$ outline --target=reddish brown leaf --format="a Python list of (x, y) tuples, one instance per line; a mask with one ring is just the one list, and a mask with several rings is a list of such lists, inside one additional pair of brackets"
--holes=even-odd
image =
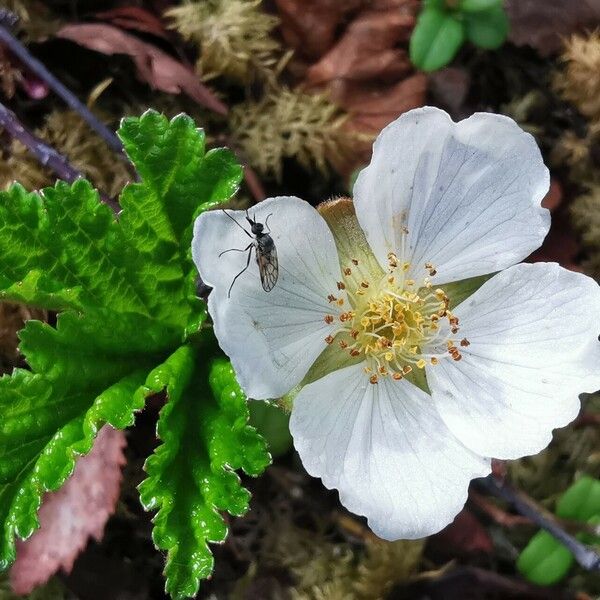
[(464, 556), (476, 554), (491, 554), (493, 551), (493, 543), (487, 531), (475, 516), (468, 509), (463, 509), (456, 517), (453, 522), (436, 535), (431, 537), (430, 544), (431, 549), (435, 554), (453, 558), (457, 556)]
[(347, 15), (357, 9), (363, 0), (346, 0), (342, 2), (338, 0), (275, 0), (281, 23), (281, 32), (286, 44), (307, 59), (314, 60), (319, 58), (332, 47), (337, 30)]
[(385, 126), (404, 112), (423, 105), (425, 101), (427, 82), (426, 76), (422, 74), (415, 74), (391, 86), (371, 89), (357, 86), (352, 88), (347, 85), (341, 94), (332, 93), (333, 99), (351, 114), (350, 124), (354, 130), (377, 133)]
[(562, 46), (561, 38), (585, 29), (594, 29), (600, 25), (600, 0), (506, 0), (505, 5), (510, 21), (510, 27), (509, 40), (516, 44), (532, 46), (545, 56), (558, 52)]
[(122, 54), (129, 55), (136, 65), (138, 77), (154, 88), (172, 94), (184, 93), (200, 104), (220, 114), (227, 114), (227, 108), (199, 79), (193, 71), (165, 52), (153, 45), (146, 42), (111, 25), (101, 24), (72, 24), (62, 28), (57, 32), (58, 37), (70, 40), (80, 45), (107, 55)]
[(39, 512), (41, 528), (27, 541), (17, 543), (17, 558), (10, 572), (10, 580), (14, 591), (18, 594), (30, 593), (34, 588), (44, 583), (61, 568), (69, 573), (77, 556), (85, 547), (90, 537), (98, 541), (102, 538), (106, 522), (115, 509), (118, 498), (121, 479), (121, 467), (125, 461), (123, 450), (125, 443), (125, 434), (106, 425), (98, 434), (93, 448), (89, 454), (79, 459), (72, 476), (60, 490), (46, 495)]
[(169, 39), (169, 35), (162, 22), (157, 16), (142, 8), (134, 6), (127, 6), (97, 13), (93, 16), (100, 20), (107, 21), (116, 26), (126, 29), (134, 30), (151, 34), (164, 39)]
[(393, 10), (389, 11), (367, 11), (358, 16), (349, 26), (337, 44), (317, 63), (307, 71), (307, 84), (312, 85), (321, 85), (336, 79), (344, 79), (362, 81), (378, 78), (380, 82), (385, 81), (396, 81), (407, 74), (412, 68), (406, 50), (397, 46), (408, 41), (415, 21), (414, 15), (407, 11)]

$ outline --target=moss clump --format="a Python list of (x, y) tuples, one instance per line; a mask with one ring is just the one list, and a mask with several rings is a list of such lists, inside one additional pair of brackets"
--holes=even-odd
[[(78, 114), (73, 111), (55, 110), (47, 116), (45, 123), (35, 131), (36, 135), (67, 157), (70, 163), (92, 181), (94, 185), (114, 198), (131, 177), (124, 162), (120, 160), (99, 136), (92, 131)], [(57, 179), (54, 173), (40, 164), (24, 145), (17, 141), (13, 141), (10, 146), (8, 152), (0, 163), (0, 187), (5, 188), (14, 181), (18, 181), (28, 189), (38, 189), (52, 184)]]
[(264, 175), (273, 175), (280, 180), (282, 173), (282, 162), (285, 157), (294, 158), (307, 169), (316, 167), (323, 173), (328, 172), (328, 164), (343, 163), (351, 153), (356, 144), (357, 136), (345, 130), (343, 126), (347, 116), (323, 95), (312, 95), (294, 91), (287, 88), (276, 88), (258, 102), (250, 101), (239, 104), (232, 109), (230, 115), (230, 126), (235, 143), (240, 147), (251, 165)]
[(281, 51), (280, 43), (270, 35), (280, 20), (260, 9), (261, 0), (205, 0), (186, 3), (166, 12), (166, 16), (171, 20), (171, 27), (177, 30), (185, 39), (196, 43), (199, 47), (199, 55), (196, 66), (203, 79), (207, 80), (219, 76), (224, 76), (243, 84), (249, 84), (258, 76), (268, 76), (276, 67)]
[(564, 99), (574, 104), (582, 114), (594, 121), (600, 120), (600, 32), (596, 32), (586, 35), (574, 35), (567, 41), (561, 59), (565, 67), (563, 71), (557, 74), (554, 80), (554, 86)]
[(267, 531), (262, 547), (261, 562), (271, 567), (285, 568), (289, 570), (295, 582), (289, 591), (293, 600), (381, 600), (395, 584), (406, 581), (417, 569), (422, 557), (425, 541), (419, 540), (388, 542), (369, 536), (363, 548), (359, 549), (347, 542), (337, 542), (330, 540), (324, 530), (315, 532), (303, 529), (293, 524), (289, 518), (281, 516)]
[(600, 280), (600, 185), (591, 185), (588, 193), (577, 198), (572, 205), (571, 210), (573, 225), (580, 234), (582, 243), (586, 251), (587, 257), (583, 262), (584, 270), (596, 278)]

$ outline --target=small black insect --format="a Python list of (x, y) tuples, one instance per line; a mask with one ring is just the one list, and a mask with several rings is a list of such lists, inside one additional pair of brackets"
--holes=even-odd
[(264, 291), (269, 292), (274, 288), (278, 278), (278, 260), (276, 248), (273, 240), (270, 235), (270, 229), (265, 233), (263, 229), (268, 226), (268, 219), (273, 214), (269, 214), (266, 219), (264, 225), (251, 218), (246, 210), (246, 219), (252, 228), (250, 233), (229, 214), (224, 209), (223, 212), (239, 226), (252, 240), (246, 248), (242, 249), (231, 249), (220, 252), (219, 257), (228, 252), (234, 251), (241, 252), (248, 252), (247, 261), (246, 265), (234, 278), (228, 292), (229, 297), (234, 284), (238, 277), (248, 269), (253, 248), (258, 266), (262, 285)]

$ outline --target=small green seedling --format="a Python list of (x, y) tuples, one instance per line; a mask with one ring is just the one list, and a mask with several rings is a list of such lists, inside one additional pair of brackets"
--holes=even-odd
[(505, 40), (509, 29), (508, 20), (502, 5), (502, 0), (424, 0), (422, 11), (419, 16), (410, 41), (410, 57), (415, 66), (428, 72), (442, 68), (453, 59), (464, 42), (469, 41), (480, 48), (493, 50), (501, 46)]
[[(560, 581), (566, 576), (574, 561), (574, 557), (568, 549), (549, 533), (545, 531), (538, 531), (531, 539), (517, 560), (517, 569), (530, 581), (539, 585), (553, 585)], [(556, 513), (558, 517), (594, 525), (600, 523), (600, 480), (584, 476), (577, 481), (563, 494), (556, 507)], [(578, 534), (578, 539), (585, 543), (600, 543), (600, 538), (587, 534)]]

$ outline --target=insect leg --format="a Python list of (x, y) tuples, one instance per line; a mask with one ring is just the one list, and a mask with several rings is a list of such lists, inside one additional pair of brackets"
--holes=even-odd
[[(248, 256), (246, 265), (234, 278), (228, 292), (228, 298), (230, 298), (230, 294), (234, 284), (238, 277), (244, 273), (248, 268), (250, 263), (252, 253), (252, 249), (251, 246), (248, 252)], [(253, 244), (249, 245), (252, 246)]]
[(224, 254), (228, 252), (235, 251), (239, 252), (243, 252), (247, 251), (253, 246), (254, 242), (251, 242), (246, 248), (242, 249), (236, 249), (234, 248), (226, 250), (220, 253), (219, 256), (220, 257)]
[(245, 232), (250, 238), (254, 239), (251, 233), (249, 232), (241, 225), (228, 213), (223, 209), (222, 208), (222, 212), (225, 214)]

